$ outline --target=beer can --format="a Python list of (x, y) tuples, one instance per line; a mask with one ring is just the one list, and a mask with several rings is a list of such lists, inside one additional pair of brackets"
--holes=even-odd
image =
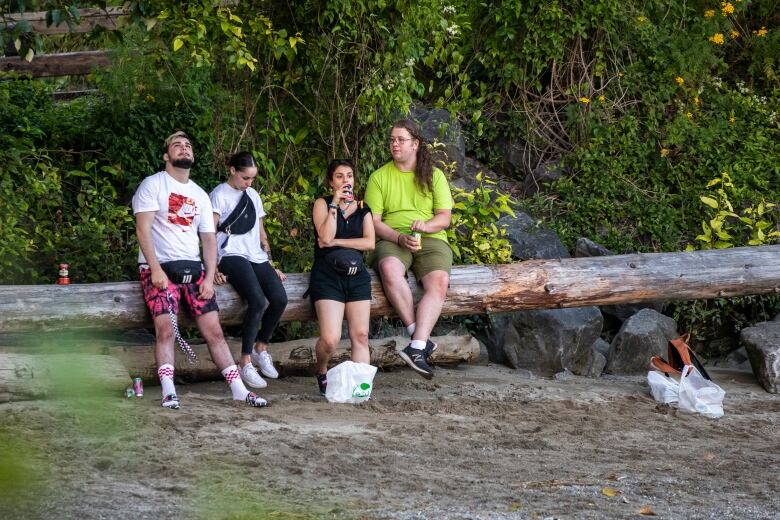
[(133, 379), (133, 389), (136, 397), (140, 398), (143, 397), (143, 387), (142, 378), (138, 377), (137, 377)]
[(133, 388), (131, 387), (127, 387), (126, 390), (126, 398), (131, 398), (135, 397), (135, 392)]
[(422, 248), (421, 235), (422, 234), (418, 232), (414, 232), (412, 235), (416, 240), (418, 243), (418, 248), (416, 249), (421, 250)]
[(69, 271), (69, 264), (65, 263), (60, 263), (58, 267), (58, 279), (57, 284), (62, 285), (66, 285), (70, 284)]

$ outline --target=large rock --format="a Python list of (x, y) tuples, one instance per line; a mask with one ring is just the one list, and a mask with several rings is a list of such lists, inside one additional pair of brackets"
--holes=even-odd
[(569, 258), (569, 253), (558, 236), (554, 231), (540, 226), (538, 222), (525, 213), (517, 211), (515, 217), (505, 216), (499, 219), (496, 223), (497, 227), (506, 229), (508, 239), (512, 248), (512, 255), (516, 260)]
[(507, 325), (504, 336), (503, 349), (510, 366), (548, 373), (555, 373), (565, 370), (584, 375), (588, 371), (591, 364), (592, 346), (599, 337), (602, 325), (602, 315), (595, 306), (583, 308), (520, 311), (514, 314), (511, 325)]
[(741, 331), (740, 338), (746, 349), (749, 360), (754, 373), (762, 386), (770, 393), (777, 393), (780, 388), (780, 321), (758, 323), (754, 326), (746, 328)]
[(574, 257), (587, 257), (610, 256), (614, 254), (611, 251), (605, 247), (587, 238), (581, 237), (575, 242)]
[(423, 137), (426, 141), (443, 143), (443, 150), (434, 152), (434, 160), (442, 160), (448, 163), (455, 163), (455, 173), (459, 175), (463, 173), (465, 162), (465, 142), (460, 124), (456, 118), (452, 117), (448, 111), (441, 109), (430, 109), (420, 105), (416, 104), (411, 106), (410, 117), (420, 125)]
[(644, 309), (626, 320), (611, 344), (605, 371), (612, 374), (639, 374), (647, 371), (649, 359), (655, 355), (667, 356), (667, 349), (668, 341), (678, 336), (675, 320), (650, 309)]
[(560, 179), (563, 174), (559, 165), (555, 162), (547, 162), (539, 165), (523, 178), (523, 192), (524, 196), (529, 197), (540, 191), (543, 186), (550, 184)]

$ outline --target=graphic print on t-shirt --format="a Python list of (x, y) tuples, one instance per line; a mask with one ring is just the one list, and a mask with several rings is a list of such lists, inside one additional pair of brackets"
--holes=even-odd
[(194, 217), (198, 215), (198, 209), (193, 198), (174, 193), (170, 193), (168, 203), (168, 218), (169, 222), (186, 227), (191, 227), (193, 222)]

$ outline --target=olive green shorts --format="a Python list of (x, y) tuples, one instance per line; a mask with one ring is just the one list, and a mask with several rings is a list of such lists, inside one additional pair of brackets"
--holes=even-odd
[(413, 253), (393, 242), (381, 240), (377, 242), (375, 249), (369, 260), (371, 266), (376, 270), (379, 260), (386, 257), (394, 257), (399, 259), (407, 270), (411, 269), (418, 281), (432, 271), (441, 270), (450, 273), (453, 259), (453, 253), (448, 243), (437, 238), (427, 237), (422, 237), (422, 248), (418, 251)]

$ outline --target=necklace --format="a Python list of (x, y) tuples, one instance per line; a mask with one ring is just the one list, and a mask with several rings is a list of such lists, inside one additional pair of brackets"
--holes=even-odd
[[(351, 200), (349, 201), (340, 201), (339, 208), (341, 214), (344, 219), (346, 220), (347, 218), (346, 214), (349, 209), (350, 205), (354, 202)], [(342, 209), (340, 204), (346, 204), (346, 207)]]

